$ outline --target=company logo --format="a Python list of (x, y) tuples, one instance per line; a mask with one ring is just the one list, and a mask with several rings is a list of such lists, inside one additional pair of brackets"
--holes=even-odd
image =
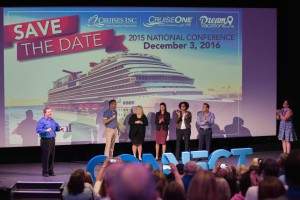
[(180, 26), (178, 27), (185, 26), (191, 26), (193, 18), (194, 17), (180, 16), (149, 16), (147, 21), (144, 23), (142, 24), (146, 27), (163, 26)]
[(230, 15), (231, 16), (223, 17), (210, 17), (205, 15), (200, 17), (199, 18), (200, 26), (203, 28), (234, 28), (233, 21), (234, 23), (234, 17)]
[[(185, 164), (193, 159), (201, 159), (205, 158), (209, 161), (201, 161), (197, 162), (197, 165), (204, 169), (212, 170), (216, 165), (218, 159), (223, 158), (228, 158), (234, 155), (237, 159), (237, 165), (245, 165), (247, 160), (247, 156), (253, 154), (253, 148), (236, 148), (229, 151), (224, 149), (218, 149), (213, 152), (209, 155), (208, 151), (204, 150), (192, 151), (190, 152), (186, 151), (181, 153), (182, 163)], [(142, 155), (142, 162), (145, 163), (150, 164), (154, 170), (163, 170), (163, 174), (170, 174), (170, 168), (169, 164), (172, 163), (177, 165), (179, 162), (173, 153), (163, 153), (162, 158), (161, 164), (163, 164), (163, 168), (161, 168), (158, 162), (157, 162), (152, 154), (147, 153)], [(95, 180), (95, 169), (97, 165), (101, 165), (108, 158), (104, 155), (97, 155), (89, 160), (86, 167), (87, 171), (91, 174), (93, 179)], [(128, 154), (123, 154), (118, 156), (123, 162), (128, 163), (133, 163), (138, 162), (137, 158), (132, 155)]]
[(100, 16), (96, 14), (88, 18), (88, 26), (101, 27), (136, 27), (138, 24), (138, 19), (135, 17), (106, 17)]

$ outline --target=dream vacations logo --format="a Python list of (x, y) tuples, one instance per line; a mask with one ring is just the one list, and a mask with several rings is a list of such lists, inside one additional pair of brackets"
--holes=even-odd
[(199, 17), (200, 26), (203, 28), (234, 28), (234, 17), (231, 15), (224, 17), (212, 17), (205, 15)]

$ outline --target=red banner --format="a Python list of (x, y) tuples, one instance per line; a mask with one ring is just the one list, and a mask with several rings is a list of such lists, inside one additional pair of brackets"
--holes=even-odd
[(62, 55), (66, 54), (73, 53), (95, 49), (105, 48), (107, 52), (124, 51), (128, 50), (123, 44), (125, 37), (124, 35), (119, 36), (115, 36), (113, 30), (102, 30), (104, 31), (99, 31), (76, 34), (61, 37), (49, 38), (45, 38), (31, 41), (21, 42), (17, 42), (17, 59), (21, 61), (40, 57), (58, 55)]
[(78, 32), (78, 27), (79, 21), (78, 16), (67, 16), (63, 17), (49, 19), (33, 21), (15, 24), (7, 25), (4, 28), (4, 47), (11, 47), (14, 42), (18, 42), (43, 38), (48, 38), (60, 36), (73, 34)]

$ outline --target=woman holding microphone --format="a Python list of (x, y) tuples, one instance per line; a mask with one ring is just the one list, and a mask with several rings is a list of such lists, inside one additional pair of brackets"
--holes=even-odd
[(289, 107), (289, 104), (287, 100), (286, 99), (283, 103), (283, 108), (277, 111), (276, 118), (281, 121), (280, 122), (279, 130), (278, 139), (282, 141), (283, 154), (284, 153), (289, 154), (291, 150), (291, 142), (298, 140), (293, 126), (292, 120), (293, 112)]

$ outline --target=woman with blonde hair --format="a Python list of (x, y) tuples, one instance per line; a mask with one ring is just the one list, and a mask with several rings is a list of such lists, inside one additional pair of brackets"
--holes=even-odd
[(137, 106), (136, 108), (136, 112), (133, 114), (131, 116), (129, 120), (130, 129), (129, 133), (129, 137), (132, 143), (132, 151), (134, 156), (136, 157), (136, 154), (138, 150), (138, 158), (141, 162), (142, 158), (142, 145), (144, 141), (146, 129), (147, 124), (148, 126), (148, 122), (147, 118), (144, 113), (143, 110), (142, 106)]

